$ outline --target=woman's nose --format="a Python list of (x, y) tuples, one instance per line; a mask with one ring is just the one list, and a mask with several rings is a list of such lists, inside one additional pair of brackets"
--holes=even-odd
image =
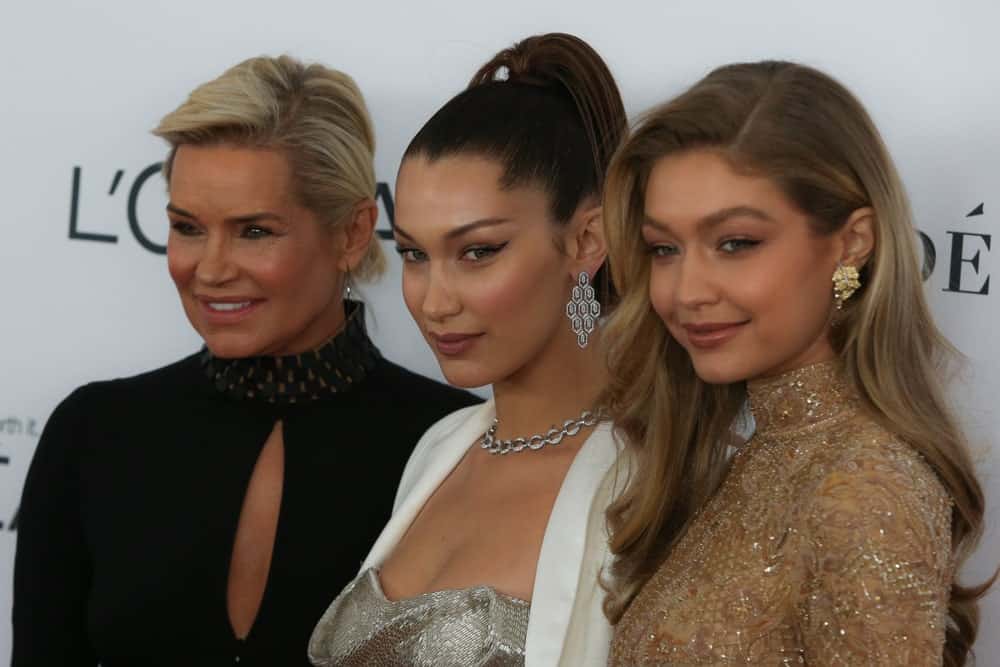
[(230, 281), (238, 274), (237, 266), (233, 260), (230, 245), (226, 239), (219, 237), (208, 239), (204, 246), (196, 267), (195, 274), (198, 281), (206, 285), (220, 285)]

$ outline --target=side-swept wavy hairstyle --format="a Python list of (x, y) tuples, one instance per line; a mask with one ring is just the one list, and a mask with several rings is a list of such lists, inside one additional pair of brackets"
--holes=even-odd
[[(344, 73), (320, 64), (305, 64), (287, 55), (276, 57), (255, 57), (237, 64), (218, 77), (197, 87), (183, 104), (163, 118), (152, 133), (170, 143), (170, 151), (163, 167), (168, 183), (178, 146), (226, 144), (281, 151), (288, 159), (298, 200), (325, 224), (334, 227), (346, 222), (354, 206), (363, 200), (374, 197), (377, 187), (374, 168), (375, 133), (363, 96), (353, 79)], [(381, 275), (385, 267), (384, 255), (378, 242), (373, 241), (359, 265), (352, 270), (352, 277), (371, 280)]]
[[(741, 170), (771, 178), (793, 203), (809, 215), (818, 233), (833, 233), (858, 208), (871, 206), (876, 218), (876, 249), (862, 271), (864, 287), (846, 305), (830, 338), (854, 385), (882, 425), (917, 450), (937, 474), (954, 502), (952, 544), (959, 565), (981, 534), (984, 502), (963, 435), (944, 397), (940, 379), (955, 352), (936, 328), (925, 300), (909, 204), (889, 153), (864, 107), (844, 86), (815, 69), (785, 61), (728, 65), (715, 70), (682, 95), (646, 114), (614, 157), (606, 179), (604, 209), (612, 277), (622, 297), (605, 333), (612, 372), (608, 402), (614, 419), (635, 461), (624, 491), (607, 511), (616, 563), (609, 578), (605, 612), (615, 623), (682, 534), (692, 515), (714, 491), (722, 475), (730, 429), (746, 398), (745, 385), (710, 385), (697, 378), (688, 354), (670, 335), (648, 302), (649, 260), (640, 233), (647, 179), (654, 164), (665, 156), (695, 149), (713, 149)], [(977, 600), (988, 586), (964, 587), (955, 583), (951, 591), (945, 665), (963, 665), (975, 637), (978, 621)]]

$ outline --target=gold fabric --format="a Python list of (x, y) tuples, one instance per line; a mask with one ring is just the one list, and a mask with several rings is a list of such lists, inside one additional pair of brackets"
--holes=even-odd
[(953, 564), (951, 553), (951, 499), (921, 456), (874, 422), (834, 362), (827, 362), (750, 384), (747, 391), (756, 426), (755, 435), (736, 452), (719, 490), (692, 521), (685, 535), (642, 589), (615, 629), (610, 665), (941, 665)]
[(467, 589), (437, 591), (398, 601), (388, 600), (383, 593), (375, 569), (368, 569), (349, 584), (328, 609), (315, 628), (309, 644), (309, 660), (318, 667), (387, 667), (394, 666), (421, 667), (523, 667), (530, 603), (497, 592), (486, 585)]

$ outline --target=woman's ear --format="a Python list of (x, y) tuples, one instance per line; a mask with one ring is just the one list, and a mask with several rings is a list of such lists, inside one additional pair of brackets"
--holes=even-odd
[(338, 268), (345, 273), (355, 268), (363, 259), (370, 245), (373, 241), (374, 230), (378, 215), (378, 207), (373, 198), (367, 198), (357, 203), (353, 208), (347, 221), (341, 229), (341, 255)]
[(567, 245), (567, 251), (572, 261), (574, 269), (574, 276), (581, 271), (587, 271), (592, 277), (605, 261), (607, 254), (607, 246), (604, 232), (602, 210), (599, 200), (587, 201), (579, 207), (570, 223), (569, 228), (571, 237)]
[(859, 269), (865, 265), (875, 249), (876, 237), (876, 219), (874, 210), (870, 207), (862, 207), (852, 212), (847, 221), (838, 233), (841, 243), (840, 264), (853, 266)]

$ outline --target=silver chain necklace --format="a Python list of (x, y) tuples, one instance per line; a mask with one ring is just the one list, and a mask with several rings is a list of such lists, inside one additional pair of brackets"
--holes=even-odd
[(582, 428), (596, 425), (602, 419), (602, 412), (599, 408), (593, 411), (585, 410), (579, 418), (566, 420), (560, 428), (553, 427), (543, 435), (538, 433), (527, 438), (521, 437), (508, 440), (502, 440), (495, 438), (499, 420), (496, 416), (491, 425), (482, 438), (481, 448), (486, 450), (491, 454), (507, 454), (513, 452), (520, 452), (526, 449), (537, 451), (547, 445), (557, 445), (566, 437), (576, 436)]

